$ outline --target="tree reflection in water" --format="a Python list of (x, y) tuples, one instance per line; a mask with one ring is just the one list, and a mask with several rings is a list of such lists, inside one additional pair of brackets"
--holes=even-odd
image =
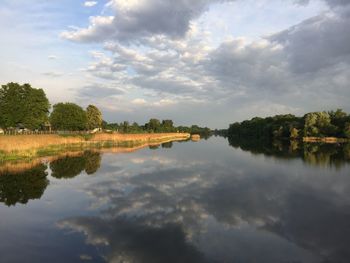
[[(259, 148), (248, 145), (252, 152), (283, 158), (302, 158), (307, 163), (319, 166), (311, 166), (295, 161), (272, 162), (236, 151), (235, 158), (225, 158), (232, 148), (220, 154), (218, 158), (206, 157), (205, 162), (193, 162), (181, 161), (180, 154), (163, 166), (164, 160), (157, 162), (155, 157), (152, 163), (146, 155), (143, 162), (134, 163), (140, 170), (125, 170), (126, 176), (107, 177), (85, 189), (96, 200), (104, 202), (97, 215), (65, 218), (59, 222), (61, 228), (85, 234), (86, 242), (99, 248), (106, 247), (108, 251), (102, 255), (110, 262), (267, 262), (346, 262), (349, 257), (348, 245), (350, 241), (350, 216), (347, 210), (350, 201), (348, 197), (350, 182), (343, 172), (336, 176), (337, 170), (318, 167), (323, 163), (334, 165), (336, 158), (344, 156), (344, 147), (324, 145), (311, 149), (294, 144), (287, 145), (279, 142), (273, 144), (263, 145)], [(320, 161), (313, 163), (303, 158), (306, 151)], [(123, 159), (124, 168), (129, 166), (128, 159)], [(178, 251), (183, 257), (174, 257), (174, 251)], [(332, 156), (328, 159), (320, 156), (324, 155)]]
[(0, 202), (4, 203), (8, 206), (16, 205), (18, 203), (27, 204), (29, 200), (40, 199), (49, 183), (46, 171), (48, 165), (40, 164), (30, 169), (23, 172), (15, 172), (17, 173), (6, 172), (0, 175)]
[(350, 144), (303, 143), (298, 141), (278, 141), (280, 140), (268, 141), (238, 138), (235, 140), (229, 140), (230, 146), (241, 149), (244, 151), (248, 151), (254, 154), (261, 154), (278, 158), (290, 159), (295, 158), (301, 158), (306, 163), (313, 166), (330, 167), (328, 166), (339, 168), (349, 162), (350, 162)]
[(51, 176), (60, 179), (66, 179), (73, 178), (81, 173), (85, 170), (86, 173), (90, 175), (96, 173), (100, 167), (101, 163), (101, 154), (97, 152), (87, 151), (81, 156), (67, 156), (54, 161), (50, 163), (50, 168), (52, 171)]
[(164, 143), (160, 146), (162, 146), (162, 148), (172, 148), (173, 144), (173, 142), (166, 142), (168, 143)]
[[(8, 206), (16, 205), (18, 203), (27, 204), (29, 200), (40, 199), (49, 183), (47, 176), (47, 165), (42, 163), (30, 168), (25, 168), (22, 172), (21, 169), (11, 172), (7, 171), (0, 173), (0, 202), (4, 203)], [(51, 175), (56, 178), (72, 178), (78, 175), (85, 170), (85, 172), (89, 175), (96, 173), (100, 167), (101, 163), (101, 154), (97, 152), (86, 151), (83, 155), (72, 157), (66, 156), (50, 163), (50, 167), (52, 171)]]
[[(252, 153), (248, 153), (228, 147), (226, 142), (220, 138), (193, 144), (181, 145), (170, 150), (140, 151), (131, 155), (107, 155), (103, 163), (103, 167), (96, 177), (80, 176), (67, 191), (65, 187), (59, 187), (64, 205), (68, 195), (75, 190), (86, 194), (86, 207), (82, 206), (82, 199), (71, 199), (72, 207), (49, 222), (56, 222), (63, 234), (73, 240), (77, 232), (85, 234), (84, 241), (76, 241), (73, 246), (69, 243), (52, 241), (55, 247), (60, 243), (67, 251), (74, 247), (82, 248), (87, 244), (91, 247), (85, 252), (95, 262), (98, 257), (110, 262), (270, 262), (333, 262), (346, 263), (350, 257), (348, 246), (350, 242), (350, 192), (349, 163), (349, 146), (342, 145), (301, 144), (295, 141), (289, 143), (278, 141), (267, 143), (250, 141), (230, 142), (236, 147)], [(59, 178), (71, 178), (64, 174), (66, 165), (75, 170), (74, 174), (83, 172), (92, 173), (98, 169), (101, 159), (98, 154), (87, 152), (81, 155), (53, 162), (52, 169)], [(71, 181), (60, 181), (54, 182), (67, 186)], [(45, 251), (52, 256), (53, 251)], [(43, 207), (43, 213), (48, 209)]]

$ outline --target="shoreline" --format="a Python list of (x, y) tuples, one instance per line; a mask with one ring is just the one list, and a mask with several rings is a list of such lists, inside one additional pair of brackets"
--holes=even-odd
[(263, 137), (258, 138), (246, 136), (248, 137), (244, 137), (236, 136), (230, 137), (226, 137), (230, 139), (241, 140), (245, 140), (266, 141), (289, 141), (291, 142), (296, 141), (306, 143), (318, 143), (333, 144), (346, 143), (350, 143), (350, 139), (346, 138), (330, 137), (300, 137), (296, 138), (282, 137), (275, 138)]
[[(105, 154), (125, 154), (132, 153), (150, 146), (159, 146), (159, 143), (148, 143), (138, 146), (130, 147), (126, 147), (96, 148), (92, 148), (78, 149), (75, 151), (64, 151), (57, 153), (53, 155), (46, 156), (36, 157), (29, 159), (22, 159), (5, 161), (0, 163), (0, 176), (5, 173), (9, 173), (14, 174), (19, 173), (31, 169), (36, 166), (44, 163), (48, 163), (67, 157), (78, 157), (82, 156), (87, 152), (98, 153), (102, 155)], [(175, 142), (172, 140), (162, 142), (162, 143)]]
[(329, 144), (342, 143), (346, 143), (350, 142), (350, 139), (345, 138), (329, 137), (303, 137), (303, 140), (301, 141), (308, 143), (325, 143)]
[(120, 134), (114, 133), (112, 134), (104, 133), (92, 135), (92, 138), (87, 139), (81, 136), (40, 135), (0, 136), (0, 162), (23, 160), (31, 160), (31, 159), (47, 157), (66, 152), (70, 152), (86, 150), (113, 148), (135, 148), (155, 144), (159, 144), (174, 141), (182, 141), (190, 139), (190, 134), (186, 133), (168, 133), (146, 134)]

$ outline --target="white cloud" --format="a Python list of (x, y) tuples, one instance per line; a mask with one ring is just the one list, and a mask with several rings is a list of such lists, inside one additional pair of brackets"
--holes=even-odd
[[(158, 114), (158, 118), (173, 118), (176, 123), (180, 123), (186, 114), (186, 125), (197, 122), (214, 127), (227, 127), (228, 123), (259, 115), (272, 114), (289, 111), (302, 113), (311, 110), (320, 110), (342, 107), (348, 111), (350, 72), (350, 20), (348, 0), (316, 0), (308, 1), (290, 0), (282, 11), (281, 0), (242, 1), (198, 0), (189, 1), (149, 0), (109, 1), (102, 12), (91, 8), (92, 13), (79, 9), (84, 1), (77, 3), (71, 1), (64, 13), (55, 1), (40, 0), (40, 4), (20, 6), (19, 1), (7, 1), (0, 11), (0, 33), (8, 36), (0, 49), (2, 82), (16, 81), (29, 82), (45, 89), (52, 101), (67, 100), (66, 94), (70, 94), (69, 99), (84, 104), (88, 102), (95, 103), (103, 108), (110, 121), (135, 120), (142, 121)], [(66, 39), (85, 43), (85, 45), (72, 45), (69, 41), (57, 42), (56, 32), (64, 27), (68, 30), (60, 34)], [(38, 17), (55, 17), (44, 30)], [(49, 50), (50, 56), (42, 55), (42, 50)], [(69, 27), (73, 20), (80, 27)], [(54, 63), (48, 61), (60, 58)], [(270, 36), (259, 38), (261, 34)]]
[(61, 77), (65, 74), (62, 72), (54, 71), (50, 71), (48, 72), (44, 72), (43, 75), (54, 78)]
[(132, 103), (136, 105), (146, 105), (147, 103), (148, 102), (144, 99), (137, 98), (137, 99), (132, 100)]
[(50, 60), (56, 60), (59, 58), (55, 55), (49, 55), (48, 58)]
[(85, 3), (84, 1), (84, 6), (87, 7), (92, 7), (98, 4), (98, 2), (96, 1), (86, 1)]
[(62, 37), (72, 41), (83, 42), (99, 42), (112, 39), (124, 41), (134, 40), (153, 35), (166, 35), (174, 38), (183, 37), (190, 28), (190, 22), (206, 11), (210, 4), (223, 2), (235, 1), (233, 0), (194, 0), (190, 1), (180, 0), (175, 3), (170, 0), (133, 0), (129, 1), (119, 0), (111, 0), (106, 6), (112, 9), (115, 14), (114, 16), (106, 17), (96, 16), (91, 18), (89, 27), (72, 31), (66, 31), (61, 34)]

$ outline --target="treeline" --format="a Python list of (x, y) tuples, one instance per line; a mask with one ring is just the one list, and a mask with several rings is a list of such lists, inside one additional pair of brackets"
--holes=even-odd
[(117, 131), (121, 133), (165, 133), (180, 132), (194, 134), (199, 134), (203, 137), (207, 137), (211, 135), (211, 130), (206, 127), (200, 127), (196, 125), (193, 125), (189, 127), (183, 126), (174, 126), (173, 120), (163, 120), (161, 121), (157, 119), (153, 118), (143, 125), (139, 125), (139, 124), (135, 122), (131, 124), (127, 121), (119, 123), (111, 123), (103, 122), (103, 129), (108, 130)]
[(90, 105), (85, 109), (74, 103), (58, 103), (53, 105), (51, 114), (50, 112), (51, 106), (45, 92), (41, 89), (35, 89), (29, 84), (8, 83), (7, 85), (2, 85), (0, 89), (0, 128), (7, 130), (23, 129), (34, 130), (46, 130), (50, 129), (58, 131), (81, 131), (92, 130), (101, 128), (107, 130), (123, 133), (157, 133), (184, 132), (194, 134), (200, 134), (204, 137), (209, 136), (211, 132), (209, 128), (203, 128), (193, 124), (191, 127), (180, 126), (176, 127), (172, 120), (164, 120), (152, 119), (144, 125), (140, 125), (135, 122), (131, 124), (127, 121), (120, 123), (108, 123), (104, 120), (101, 112), (95, 105)]
[(302, 117), (298, 117), (291, 114), (283, 115), (277, 115), (273, 117), (262, 118), (256, 117), (250, 120), (248, 120), (231, 124), (227, 132), (228, 138), (241, 137), (266, 138), (285, 138), (296, 139), (304, 137), (327, 137), (350, 138), (350, 115), (340, 109), (333, 111), (314, 112), (306, 114)]

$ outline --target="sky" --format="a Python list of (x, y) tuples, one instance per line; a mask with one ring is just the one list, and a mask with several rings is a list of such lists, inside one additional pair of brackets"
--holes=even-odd
[(0, 0), (0, 85), (10, 82), (29, 83), (34, 87), (44, 89), (51, 103), (74, 102), (84, 107), (92, 103), (100, 108), (108, 122), (135, 121), (143, 124), (151, 118), (172, 119), (178, 125), (196, 124), (213, 128), (227, 128), (230, 123), (258, 116), (262, 117), (280, 114), (290, 113), (300, 116), (308, 112), (341, 108), (350, 113), (350, 0), (143, 0), (99, 0), (93, 1), (73, 0)]

